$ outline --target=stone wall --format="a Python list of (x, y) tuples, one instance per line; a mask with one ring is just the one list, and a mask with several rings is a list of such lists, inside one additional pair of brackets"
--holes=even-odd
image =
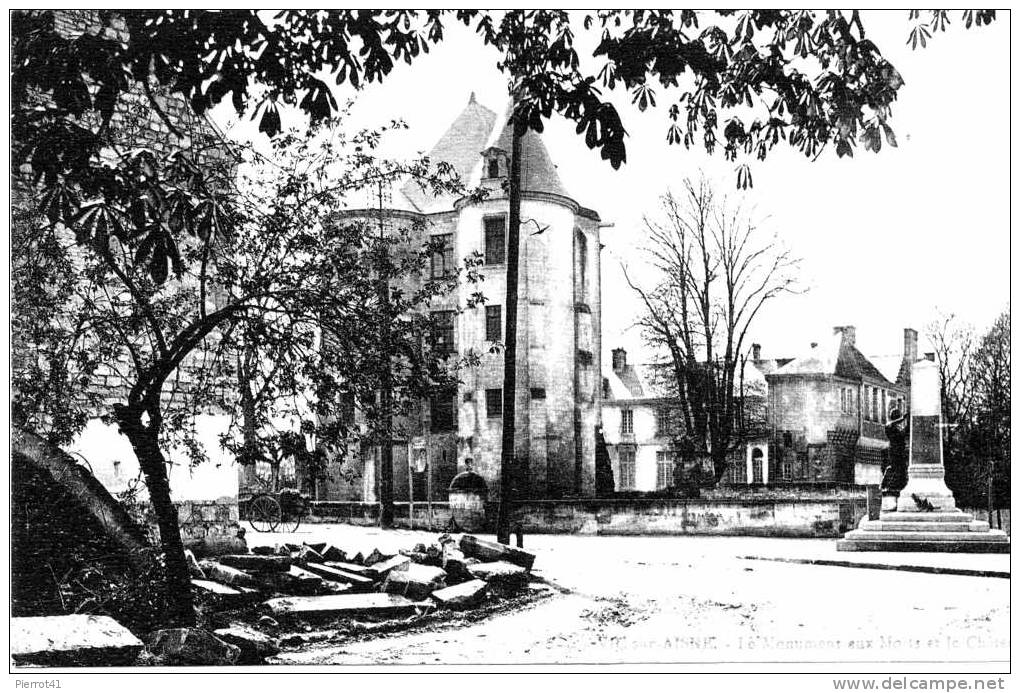
[[(702, 499), (574, 500), (528, 501), (517, 504), (514, 520), (526, 534), (639, 535), (708, 535), (835, 538), (855, 527), (868, 510), (866, 497), (834, 497), (802, 499)], [(329, 523), (334, 522), (368, 526), (377, 524), (377, 505), (372, 503), (313, 502), (309, 522)], [(451, 512), (448, 503), (432, 503), (432, 531), (450, 530)], [(425, 504), (414, 505), (414, 528), (428, 529), (428, 510)], [(410, 526), (408, 504), (398, 502), (395, 506), (395, 525), (406, 528)], [(486, 513), (491, 525), (496, 515), (495, 504), (489, 504)]]
[[(185, 501), (174, 503), (177, 509), (182, 539), (186, 542), (211, 536), (237, 536), (240, 527), (238, 502), (236, 498), (225, 497), (217, 500)], [(151, 541), (155, 544), (159, 542), (159, 532), (155, 516), (149, 504), (143, 502), (124, 505), (134, 518), (145, 528)]]

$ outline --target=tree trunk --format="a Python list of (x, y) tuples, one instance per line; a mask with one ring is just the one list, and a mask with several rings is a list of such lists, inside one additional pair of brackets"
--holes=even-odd
[(506, 295), (505, 302), (506, 314), (502, 420), (502, 439), (499, 508), (497, 522), (497, 541), (508, 545), (510, 540), (510, 522), (513, 499), (513, 487), (516, 481), (516, 459), (515, 450), (517, 323), (519, 248), (520, 228), (521, 136), (515, 114), (512, 119), (512, 145), (509, 181), (509, 213), (507, 233), (507, 246)]
[(189, 570), (179, 527), (177, 509), (172, 503), (165, 459), (158, 445), (158, 428), (154, 426), (143, 426), (140, 412), (124, 407), (118, 407), (117, 414), (121, 430), (129, 440), (144, 475), (152, 508), (156, 518), (165, 562), (165, 576), (167, 592), (167, 609), (164, 615), (165, 626), (189, 626), (194, 624), (195, 620)]
[(256, 453), (258, 449), (257, 426), (255, 402), (252, 394), (249, 380), (250, 374), (244, 359), (239, 354), (238, 359), (238, 376), (241, 400), (243, 445), (245, 453), (242, 467), (243, 475), (243, 486), (245, 490), (255, 491), (258, 487)]

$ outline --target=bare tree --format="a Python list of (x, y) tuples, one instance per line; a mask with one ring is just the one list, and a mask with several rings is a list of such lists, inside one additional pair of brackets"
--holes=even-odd
[(975, 346), (975, 337), (973, 327), (962, 322), (954, 313), (941, 313), (925, 327), (925, 332), (933, 347), (942, 387), (941, 397), (944, 418), (947, 425), (947, 447), (952, 448), (950, 437), (955, 426), (968, 419), (974, 396), (974, 389), (970, 374)]
[(744, 346), (748, 330), (766, 302), (782, 294), (797, 292), (796, 271), (799, 261), (773, 236), (762, 241), (758, 225), (742, 206), (717, 195), (709, 181), (702, 177), (696, 182), (685, 178), (682, 197), (668, 191), (661, 199), (661, 216), (644, 219), (650, 242), (644, 251), (659, 277), (651, 288), (634, 283), (624, 267), (625, 279), (642, 300), (645, 309), (638, 321), (647, 343), (663, 356), (663, 366), (680, 407), (680, 417), (687, 450), (680, 453), (711, 459), (716, 482), (726, 473), (728, 455), (742, 440), (740, 395)]

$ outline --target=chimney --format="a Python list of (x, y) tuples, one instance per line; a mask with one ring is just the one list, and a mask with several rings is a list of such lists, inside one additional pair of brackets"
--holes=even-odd
[(833, 328), (833, 334), (841, 334), (843, 342), (851, 346), (855, 346), (856, 331), (854, 325), (848, 325), (844, 326), (837, 326)]
[(617, 348), (612, 350), (612, 369), (617, 372), (624, 370), (627, 365), (627, 354), (625, 348)]
[(911, 364), (918, 360), (918, 335), (917, 331), (911, 328), (904, 328), (903, 357), (904, 363)]
[(933, 362), (935, 362), (936, 358), (935, 357), (935, 352), (926, 352), (924, 355), (924, 359)]
[(756, 361), (761, 360), (761, 345), (758, 343), (752, 343), (752, 359)]

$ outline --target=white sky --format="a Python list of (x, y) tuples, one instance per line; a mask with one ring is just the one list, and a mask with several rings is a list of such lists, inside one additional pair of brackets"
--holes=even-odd
[[(745, 201), (769, 217), (765, 230), (774, 231), (801, 257), (806, 294), (779, 298), (762, 310), (752, 328), (751, 341), (762, 342), (764, 357), (791, 356), (838, 324), (856, 324), (858, 345), (867, 355), (901, 354), (903, 326), (922, 330), (938, 309), (955, 312), (982, 331), (1009, 302), (1009, 12), (1001, 12), (993, 26), (964, 31), (955, 11), (950, 32), (936, 36), (926, 49), (914, 51), (905, 43), (910, 29), (906, 11), (864, 12), (865, 30), (905, 79), (891, 120), (900, 147), (875, 154), (858, 149), (853, 159), (838, 159), (831, 150), (813, 163), (791, 148), (775, 148), (766, 163), (751, 161), (754, 184)], [(705, 170), (727, 194), (736, 196), (734, 166), (723, 159), (721, 149), (712, 158), (700, 150), (665, 144), (667, 95), (657, 90), (659, 107), (640, 115), (621, 91), (614, 96), (628, 132), (628, 162), (617, 172), (586, 147), (569, 122), (557, 119), (547, 125), (544, 139), (565, 185), (578, 202), (594, 209), (615, 228), (603, 229), (603, 361), (614, 346), (625, 346), (637, 362), (648, 357), (637, 329), (629, 329), (639, 306), (624, 282), (618, 263), (641, 266), (642, 214), (656, 210), (658, 196), (671, 186), (679, 191), (683, 177)], [(390, 151), (412, 155), (429, 149), (463, 108), (473, 90), (482, 104), (500, 113), (506, 100), (506, 80), (496, 68), (497, 53), (482, 47), (476, 36), (450, 21), (445, 42), (411, 66), (399, 65), (382, 85), (371, 85), (359, 93), (337, 92), (341, 99), (356, 97), (352, 126), (371, 126), (402, 117), (411, 128), (389, 140)], [(245, 122), (232, 132), (246, 137), (255, 127)]]

